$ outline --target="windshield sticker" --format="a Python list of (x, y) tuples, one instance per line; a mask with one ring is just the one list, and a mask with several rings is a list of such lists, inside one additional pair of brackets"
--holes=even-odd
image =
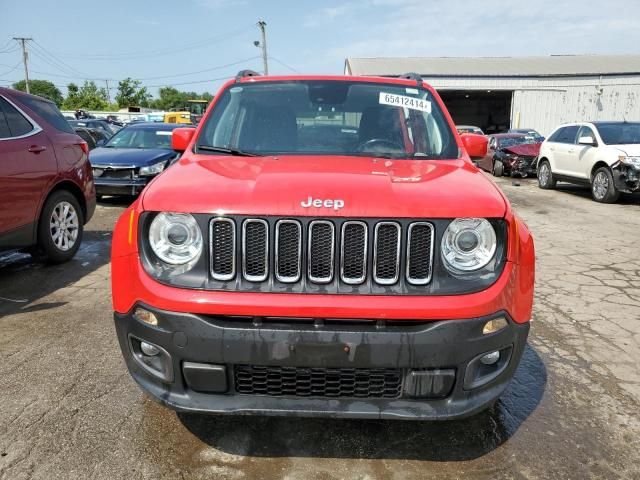
[(404, 107), (410, 109), (431, 113), (431, 102), (426, 100), (418, 99), (406, 96), (382, 92), (379, 93), (379, 104)]
[(156, 135), (170, 136), (172, 135), (172, 131), (156, 131)]
[(414, 88), (406, 88), (405, 90), (407, 94), (419, 95), (419, 90)]

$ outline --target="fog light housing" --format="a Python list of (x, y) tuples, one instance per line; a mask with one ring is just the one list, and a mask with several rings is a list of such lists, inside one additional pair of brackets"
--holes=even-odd
[(143, 341), (143, 342), (140, 343), (140, 347), (143, 354), (149, 356), (156, 356), (160, 353), (160, 349), (157, 347), (149, 343)]
[(491, 334), (499, 331), (507, 327), (508, 324), (506, 319), (503, 317), (499, 317), (488, 321), (484, 326), (482, 331), (483, 335)]
[(497, 363), (500, 358), (500, 353), (499, 351), (495, 351), (486, 354), (480, 358), (480, 362), (485, 365), (492, 365), (496, 363)]
[(154, 313), (147, 310), (139, 307), (134, 310), (133, 317), (142, 322), (152, 326), (158, 326), (158, 319)]

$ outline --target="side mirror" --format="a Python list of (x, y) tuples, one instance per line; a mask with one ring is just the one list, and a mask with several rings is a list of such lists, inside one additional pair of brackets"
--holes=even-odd
[(96, 147), (100, 147), (104, 146), (105, 142), (106, 143), (105, 139), (99, 139), (96, 143)]
[(187, 148), (191, 141), (193, 137), (195, 132), (195, 128), (189, 127), (191, 128), (178, 128), (174, 129), (172, 133), (172, 137), (171, 141), (172, 149), (180, 152), (184, 152)]
[(580, 145), (597, 146), (597, 142), (596, 141), (593, 137), (589, 136), (581, 136), (583, 137), (579, 137), (578, 142)]
[(472, 158), (481, 158), (485, 156), (487, 152), (488, 141), (486, 137), (482, 135), (474, 134), (462, 134), (461, 138), (463, 145), (468, 155)]

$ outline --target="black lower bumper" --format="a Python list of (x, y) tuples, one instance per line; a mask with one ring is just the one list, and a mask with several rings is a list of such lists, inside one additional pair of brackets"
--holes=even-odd
[[(503, 313), (484, 318), (422, 322), (315, 321), (302, 319), (256, 319), (171, 313), (141, 306), (155, 314), (158, 320), (157, 327), (143, 322), (132, 314), (114, 314), (117, 334), (130, 373), (145, 391), (166, 406), (180, 411), (219, 413), (444, 420), (469, 416), (491, 405), (502, 393), (515, 373), (525, 346), (529, 328), (529, 324), (515, 324)], [(483, 335), (483, 328), (488, 320), (504, 316), (507, 326), (496, 332)], [(141, 341), (156, 346), (158, 354), (151, 358), (141, 351)], [(492, 365), (483, 364), (479, 359), (488, 353), (499, 351), (499, 359)]]
[(628, 165), (618, 162), (612, 166), (612, 172), (616, 189), (621, 192), (632, 193), (640, 192), (640, 168), (637, 168), (631, 165)]
[(130, 179), (116, 179), (96, 178), (94, 181), (97, 195), (115, 195), (113, 196), (121, 195), (125, 196), (132, 195), (138, 195), (146, 186), (149, 180), (148, 178)]

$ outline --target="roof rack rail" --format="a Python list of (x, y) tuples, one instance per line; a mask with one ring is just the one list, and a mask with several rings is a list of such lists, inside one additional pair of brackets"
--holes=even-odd
[(399, 76), (400, 79), (414, 80), (417, 82), (418, 86), (422, 86), (423, 80), (420, 74), (412, 72), (408, 73), (406, 73)]
[(255, 71), (246, 69), (247, 70), (243, 70), (239, 71), (235, 78), (235, 81), (238, 82), (243, 78), (248, 77), (252, 77), (261, 76), (261, 74)]

